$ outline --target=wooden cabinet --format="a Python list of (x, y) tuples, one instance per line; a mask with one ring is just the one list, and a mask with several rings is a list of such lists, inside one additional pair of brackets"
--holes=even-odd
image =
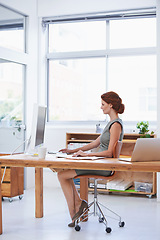
[[(4, 170), (5, 172), (5, 173), (1, 187), (2, 187), (1, 192), (2, 190), (2, 197), (6, 197), (11, 198), (17, 196), (19, 196), (21, 198), (22, 193), (23, 195), (24, 189), (24, 168), (22, 167), (6, 167), (6, 169), (5, 171), (5, 167), (2, 166), (1, 169), (1, 179), (3, 176)], [(5, 154), (0, 154), (0, 156), (4, 155)]]
[[(131, 181), (133, 182), (133, 186), (127, 190), (123, 191), (118, 190), (117, 192), (142, 194), (149, 195), (151, 196), (156, 194), (156, 173), (136, 172), (127, 172), (117, 171), (116, 174), (116, 178), (118, 178)], [(98, 133), (66, 133), (66, 147), (70, 146), (75, 147), (79, 147), (75, 144), (80, 143), (78, 144), (86, 143), (86, 144), (96, 139), (100, 134)], [(143, 135), (133, 133), (129, 134), (125, 133), (127, 134), (124, 134), (123, 143), (120, 156), (131, 156), (137, 139), (138, 138)], [(152, 192), (151, 193), (135, 191), (134, 182), (144, 182), (153, 184)], [(99, 188), (99, 192), (114, 192), (116, 191), (110, 190), (108, 190), (103, 186), (107, 183), (103, 180), (98, 180), (98, 184), (102, 186)], [(154, 136), (156, 135), (151, 135), (152, 138), (156, 137)], [(89, 181), (92, 182), (92, 180)]]
[(66, 141), (67, 147), (69, 143), (82, 142), (88, 143), (94, 140), (99, 136), (101, 135), (98, 133), (66, 133)]

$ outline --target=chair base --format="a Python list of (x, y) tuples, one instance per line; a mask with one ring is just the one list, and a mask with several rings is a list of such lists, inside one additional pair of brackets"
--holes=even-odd
[[(75, 229), (76, 231), (80, 231), (81, 227), (78, 225), (81, 221), (82, 222), (86, 221), (89, 217), (93, 215), (98, 217), (100, 223), (104, 223), (105, 227), (106, 227), (105, 229), (107, 233), (109, 233), (113, 230), (109, 227), (108, 228), (108, 223), (106, 217), (106, 216), (102, 210), (102, 207), (109, 212), (115, 216), (117, 218), (115, 218), (108, 216), (109, 217), (113, 219), (118, 221), (119, 223), (119, 227), (124, 227), (125, 223), (122, 221), (120, 216), (116, 213), (99, 202), (98, 203), (97, 194), (97, 179), (94, 179), (94, 201), (91, 202), (88, 206), (88, 207), (76, 221), (75, 224)], [(89, 212), (92, 205), (94, 209), (92, 212)]]
[[(101, 207), (105, 208), (107, 210), (116, 216), (118, 218), (111, 218), (117, 220), (119, 223), (119, 227), (124, 227), (125, 223), (122, 221), (120, 216), (105, 206), (101, 204), (101, 203), (96, 200), (98, 199), (94, 199), (94, 201), (90, 203), (88, 207), (76, 221), (75, 224), (75, 229), (76, 231), (80, 231), (81, 227), (80, 228), (79, 223), (83, 222), (93, 215), (98, 217), (99, 223), (103, 223), (105, 225), (105, 229), (107, 233), (109, 233), (113, 230), (108, 226), (108, 223), (106, 217), (106, 216), (102, 210)], [(93, 205), (94, 210), (93, 211), (88, 213), (88, 212)]]

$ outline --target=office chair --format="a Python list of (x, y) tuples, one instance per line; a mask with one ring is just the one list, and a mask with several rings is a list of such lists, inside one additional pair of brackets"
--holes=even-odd
[[(79, 223), (87, 220), (89, 216), (95, 215), (93, 216), (98, 216), (99, 220), (100, 223), (104, 223), (106, 227), (106, 232), (109, 233), (113, 230), (109, 227), (108, 226), (106, 217), (101, 208), (102, 207), (118, 217), (119, 225), (119, 227), (124, 227), (125, 224), (122, 220), (121, 222), (121, 218), (119, 215), (108, 208), (100, 203), (97, 198), (97, 183), (98, 179), (109, 180), (113, 179), (115, 176), (116, 172), (114, 170), (110, 176), (92, 175), (80, 175), (75, 177), (75, 179), (78, 178), (93, 178), (94, 180), (94, 199), (88, 206), (88, 207), (82, 214), (75, 222), (75, 229), (76, 231), (80, 231), (81, 227), (80, 227)], [(121, 141), (117, 141), (114, 146), (113, 151), (113, 158), (118, 158), (121, 150), (122, 144), (122, 142)], [(94, 209), (93, 212), (88, 212), (93, 205)]]

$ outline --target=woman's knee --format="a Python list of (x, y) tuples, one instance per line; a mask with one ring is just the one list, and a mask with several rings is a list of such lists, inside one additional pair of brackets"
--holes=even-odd
[(64, 170), (57, 173), (57, 174), (59, 181), (64, 180), (66, 180), (74, 178), (75, 175), (74, 170)]

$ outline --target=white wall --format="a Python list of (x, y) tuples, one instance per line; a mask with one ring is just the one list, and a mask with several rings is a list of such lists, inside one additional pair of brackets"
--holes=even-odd
[[(24, 140), (23, 131), (20, 131), (19, 133), (18, 129), (17, 129), (13, 127), (0, 127), (0, 136), (2, 136), (3, 136), (3, 138), (1, 137), (0, 140), (0, 153), (11, 153), (17, 149), (18, 151), (16, 152), (20, 152), (23, 151), (23, 144), (21, 147), (20, 145), (23, 143)], [(20, 146), (19, 148), (19, 149), (16, 148), (19, 146)]]
[(13, 9), (20, 12), (20, 13), (30, 15), (30, 16), (33, 15), (34, 12), (38, 10), (35, 8), (35, 4), (37, 4), (37, 1), (35, 0), (27, 0), (29, 1), (21, 0), (0, 0), (0, 3)]
[(96, 132), (96, 128), (93, 124), (93, 126), (85, 127), (87, 126), (63, 126), (59, 127), (55, 126), (48, 126), (46, 127), (45, 138), (45, 145), (47, 146), (48, 150), (53, 150), (58, 151), (58, 150), (63, 148), (66, 147), (66, 132), (88, 132), (92, 133)]
[(129, 9), (144, 8), (156, 6), (156, 0), (140, 0), (142, 1), (136, 0), (79, 0), (44, 0), (38, 0), (38, 15), (41, 16), (45, 17), (62, 15), (88, 13), (101, 11), (99, 12), (110, 11), (120, 10)]

